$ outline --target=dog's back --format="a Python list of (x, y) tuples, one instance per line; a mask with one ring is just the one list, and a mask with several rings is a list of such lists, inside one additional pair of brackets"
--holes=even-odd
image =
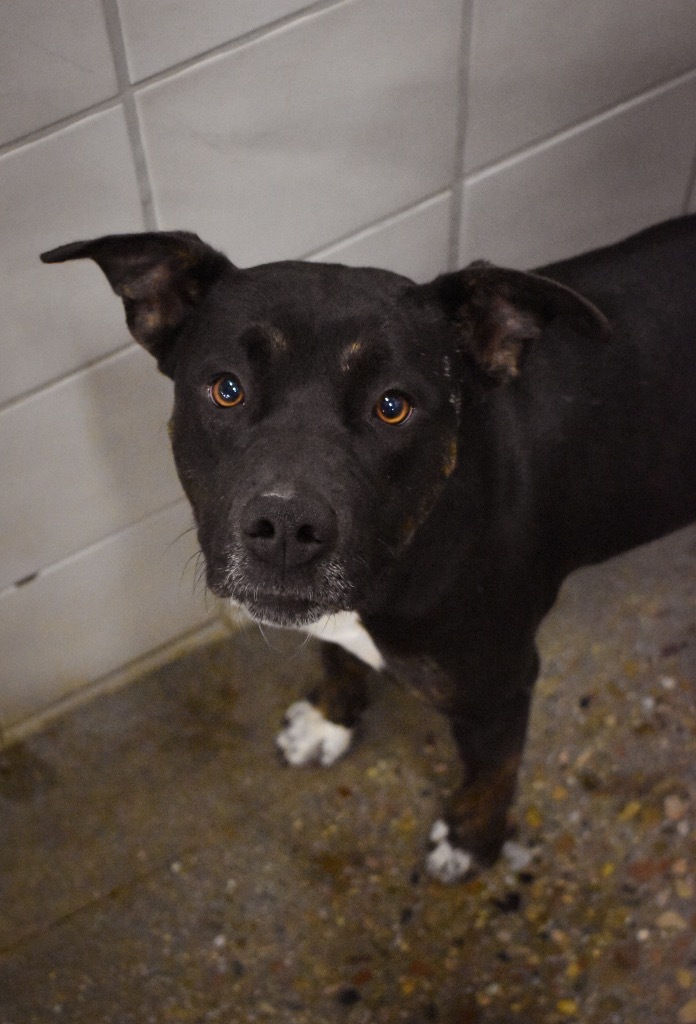
[(539, 272), (580, 292), (598, 306), (608, 318), (612, 331), (606, 343), (596, 344), (551, 331), (549, 342), (557, 348), (553, 357), (541, 350), (531, 356), (526, 372), (534, 375), (536, 387), (541, 374), (554, 378), (543, 390), (550, 406), (539, 414), (549, 433), (549, 448), (557, 448), (555, 460), (545, 470), (554, 474), (553, 502), (565, 532), (578, 531), (577, 563), (599, 560), (688, 524), (696, 517), (696, 215), (658, 225), (614, 246), (544, 268)]

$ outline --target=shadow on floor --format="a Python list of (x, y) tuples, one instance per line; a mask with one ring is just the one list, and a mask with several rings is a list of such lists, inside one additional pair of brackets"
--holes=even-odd
[(274, 753), (274, 735), (285, 707), (310, 687), (320, 668), (315, 648), (294, 635), (247, 631), (152, 673), (117, 694), (105, 695), (0, 755), (0, 1024), (122, 1024), (277, 1021), (293, 1024), (428, 1024), (562, 1024), (686, 1024), (696, 1021), (696, 533), (689, 530), (571, 579), (541, 633), (543, 663), (518, 803), (521, 842), (539, 849), (531, 868), (515, 876), (503, 864), (456, 887), (442, 887), (426, 879), (421, 869), (427, 834), (443, 796), (457, 781), (452, 747), (441, 719), (395, 685), (373, 676), (373, 705), (353, 753), (331, 769), (290, 769)]

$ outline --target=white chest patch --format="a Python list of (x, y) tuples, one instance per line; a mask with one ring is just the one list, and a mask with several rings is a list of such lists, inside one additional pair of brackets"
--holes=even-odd
[[(365, 628), (362, 624), (357, 613), (347, 611), (324, 616), (312, 624), (295, 628), (300, 631), (316, 637), (321, 640), (337, 644), (376, 670), (385, 668), (385, 661)], [(231, 621), (241, 623), (254, 621), (243, 606), (230, 599), (224, 606)]]
[(325, 616), (310, 625), (302, 627), (302, 631), (316, 637), (321, 640), (337, 644), (373, 668), (379, 670), (383, 669), (385, 665), (384, 659), (367, 631), (361, 622), (356, 612), (341, 612)]

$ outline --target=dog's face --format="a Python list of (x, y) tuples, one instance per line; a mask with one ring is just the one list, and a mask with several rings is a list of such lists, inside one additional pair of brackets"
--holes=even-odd
[(175, 383), (175, 404), (171, 427), (173, 450), (179, 474), (194, 511), (207, 567), (208, 586), (218, 595), (240, 601), (255, 618), (278, 624), (303, 625), (328, 612), (353, 609), (406, 546), (452, 472), (456, 459), (457, 395), (452, 378), (454, 353), (447, 336), (412, 294), (411, 282), (385, 272), (288, 262), (242, 271), (229, 268), (212, 288), (179, 337), (171, 368)]
[(357, 608), (405, 550), (455, 470), (460, 406), (474, 377), (501, 382), (516, 376), (524, 346), (540, 334), (540, 324), (565, 306), (594, 324), (597, 313), (568, 291), (541, 279), (480, 264), (422, 286), (385, 271), (291, 262), (240, 270), (192, 234), (176, 232), (117, 236), (67, 245), (44, 255), (45, 263), (91, 256), (123, 299), (131, 334), (152, 353), (176, 385), (171, 435), (178, 473), (193, 508), (212, 592), (243, 604), (256, 619), (283, 625), (304, 625), (330, 612)]

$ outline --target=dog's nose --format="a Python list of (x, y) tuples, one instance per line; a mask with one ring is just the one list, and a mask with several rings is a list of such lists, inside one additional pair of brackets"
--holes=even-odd
[(332, 548), (337, 536), (337, 521), (335, 512), (319, 494), (264, 493), (251, 498), (243, 510), (241, 518), (241, 528), (246, 548), (258, 559), (288, 571), (311, 562)]

